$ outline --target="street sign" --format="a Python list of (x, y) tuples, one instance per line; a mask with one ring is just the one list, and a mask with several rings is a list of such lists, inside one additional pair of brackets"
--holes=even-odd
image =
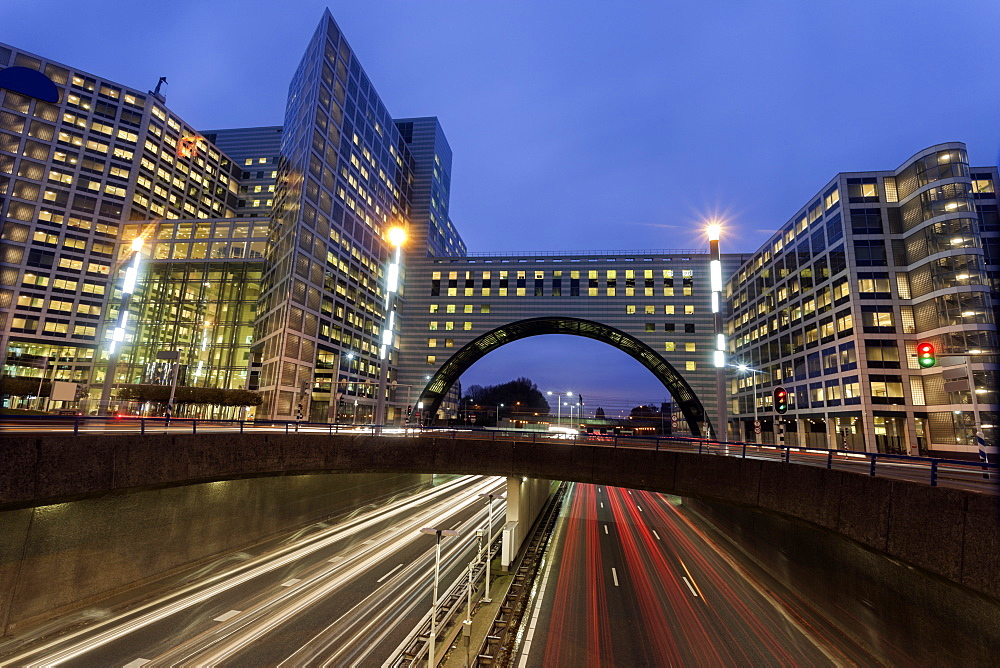
[(179, 359), (180, 352), (176, 350), (171, 351), (162, 351), (157, 353), (156, 358), (163, 360), (175, 360)]
[(755, 420), (754, 423), (754, 433), (756, 434), (760, 434), (762, 433), (762, 429), (761, 424), (759, 420)]

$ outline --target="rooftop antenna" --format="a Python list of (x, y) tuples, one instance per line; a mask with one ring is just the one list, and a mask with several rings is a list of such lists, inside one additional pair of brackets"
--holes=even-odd
[(153, 96), (162, 102), (165, 102), (165, 95), (161, 94), (160, 90), (162, 85), (166, 83), (169, 85), (166, 77), (161, 76), (154, 90), (150, 92)]

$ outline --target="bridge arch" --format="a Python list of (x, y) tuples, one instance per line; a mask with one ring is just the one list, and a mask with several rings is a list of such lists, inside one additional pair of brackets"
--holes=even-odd
[(680, 409), (693, 433), (702, 436), (702, 424), (710, 422), (703, 405), (689, 384), (671, 364), (645, 343), (631, 335), (618, 329), (598, 322), (574, 317), (559, 316), (530, 318), (511, 322), (485, 333), (466, 344), (443, 363), (427, 383), (418, 400), (430, 415), (435, 415), (449, 389), (459, 377), (475, 363), (489, 353), (509, 343), (529, 337), (548, 334), (563, 334), (586, 337), (611, 345), (626, 353), (645, 367), (662, 383)]

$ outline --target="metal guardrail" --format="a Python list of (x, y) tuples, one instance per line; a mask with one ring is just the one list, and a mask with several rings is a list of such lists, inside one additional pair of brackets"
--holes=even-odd
[(999, 494), (1000, 464), (884, 453), (825, 449), (806, 446), (731, 442), (679, 436), (627, 436), (592, 434), (570, 434), (508, 429), (357, 425), (258, 420), (221, 420), (131, 416), (99, 417), (79, 416), (0, 416), (0, 431), (6, 435), (46, 432), (71, 432), (75, 435), (101, 433), (137, 433), (282, 432), (286, 434), (347, 435), (362, 434), (404, 438), (428, 437), (492, 441), (528, 441), (534, 443), (564, 442), (568, 444), (627, 449), (648, 449), (771, 461), (849, 471), (870, 476), (902, 480), (989, 494)]
[[(477, 559), (471, 582), (466, 571), (461, 574), (445, 589), (434, 611), (437, 636), (436, 643), (445, 650), (452, 644), (466, 612), (466, 601), (478, 596), (480, 592), (485, 590), (484, 574), (488, 576), (488, 566), (501, 549), (502, 533), (498, 535), (488, 549), (485, 559)], [(401, 652), (385, 663), (395, 668), (401, 668), (426, 664), (428, 656), (430, 633), (430, 612), (428, 612), (410, 636)], [(445, 652), (441, 651), (437, 658), (443, 659)]]

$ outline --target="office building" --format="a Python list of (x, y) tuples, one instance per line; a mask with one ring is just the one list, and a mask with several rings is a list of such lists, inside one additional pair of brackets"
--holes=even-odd
[[(388, 365), (387, 387), (394, 387), (397, 348), (390, 339), (385, 360), (380, 359), (381, 331), (387, 322), (386, 275), (390, 255), (389, 230), (398, 227), (421, 230), (405, 247), (406, 255), (423, 255), (424, 229), (435, 224), (417, 220), (413, 211), (416, 162), (408, 147), (416, 133), (423, 160), (435, 161), (436, 174), (418, 185), (429, 193), (421, 196), (421, 215), (438, 215), (437, 228), (447, 223), (447, 171), (450, 167), (450, 151), (435, 119), (414, 119), (401, 123), (411, 139), (405, 140), (331, 15), (326, 11), (290, 83), (278, 170), (267, 270), (265, 274), (253, 352), (261, 366), (260, 389), (265, 395), (264, 413), (275, 418), (290, 417), (301, 408), (313, 418), (332, 418), (350, 396), (352, 419), (370, 420), (381, 366)], [(388, 417), (395, 419), (403, 402), (390, 395)], [(355, 401), (361, 405), (361, 417), (352, 409)], [(430, 140), (420, 134), (429, 129)]]
[[(88, 383), (102, 383), (107, 352), (101, 347), (101, 334), (117, 317), (116, 305), (124, 268), (114, 250), (124, 222), (157, 219), (200, 219), (232, 217), (236, 211), (239, 167), (165, 105), (165, 99), (158, 91), (144, 92), (7, 45), (0, 45), (0, 74), (5, 74), (0, 91), (0, 353), (5, 376), (37, 376)], [(38, 89), (52, 91), (49, 100), (36, 97)]]
[[(728, 331), (732, 361), (750, 367), (731, 376), (736, 437), (753, 440), (754, 405), (767, 441), (779, 440), (782, 420), (787, 442), (857, 450), (963, 456), (976, 454), (975, 432), (978, 424), (989, 442), (996, 443), (998, 403), (996, 301), (996, 168), (970, 168), (964, 144), (948, 143), (924, 149), (895, 170), (840, 174), (827, 184), (738, 269), (727, 285), (730, 313)], [(788, 414), (776, 417), (772, 405), (773, 391), (780, 386), (788, 392)], [(938, 364), (924, 368), (917, 361), (917, 345), (930, 343)], [(974, 376), (974, 389), (969, 389), (968, 372)]]

